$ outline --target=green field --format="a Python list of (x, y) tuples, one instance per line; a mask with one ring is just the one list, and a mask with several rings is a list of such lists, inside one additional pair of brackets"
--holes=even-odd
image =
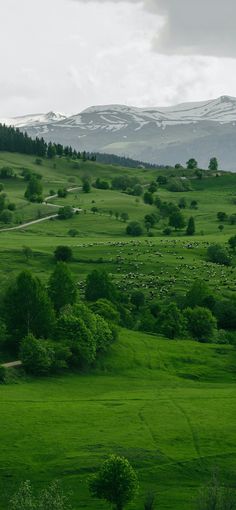
[[(110, 508), (102, 502), (91, 500), (87, 487), (87, 478), (108, 454), (114, 452), (126, 456), (138, 471), (141, 487), (140, 497), (130, 505), (130, 509), (142, 510), (145, 494), (151, 489), (157, 496), (157, 507), (161, 509), (192, 510), (198, 487), (208, 480), (214, 468), (218, 468), (224, 481), (235, 483), (236, 459), (235, 430), (236, 408), (236, 350), (230, 345), (202, 344), (186, 340), (173, 341), (133, 331), (121, 330), (120, 339), (89, 374), (71, 374), (53, 378), (26, 380), (0, 387), (1, 424), (0, 509), (6, 510), (6, 502), (22, 480), (30, 479), (39, 488), (55, 478), (61, 480), (65, 488), (73, 491), (72, 501), (75, 508), (101, 509)], [(234, 294), (236, 290), (235, 263), (229, 267), (206, 263), (206, 251), (209, 243), (227, 243), (230, 236), (235, 235), (236, 225), (225, 224), (223, 232), (218, 230), (217, 211), (224, 211), (229, 215), (236, 213), (236, 174), (225, 174), (217, 178), (209, 174), (200, 181), (189, 172), (192, 192), (174, 193), (160, 187), (157, 193), (160, 199), (176, 203), (185, 196), (188, 206), (183, 212), (186, 220), (193, 215), (196, 223), (196, 235), (189, 239), (184, 232), (173, 232), (170, 238), (162, 235), (168, 220), (162, 220), (152, 229), (153, 237), (132, 238), (126, 235), (126, 224), (114, 216), (115, 212), (127, 212), (130, 220), (143, 221), (145, 215), (156, 211), (156, 207), (144, 204), (143, 200), (117, 191), (92, 189), (88, 195), (79, 190), (69, 193), (66, 199), (52, 199), (53, 203), (59, 205), (68, 204), (82, 209), (81, 213), (66, 221), (50, 220), (16, 230), (0, 232), (0, 263), (1, 293), (20, 271), (27, 268), (46, 282), (55, 267), (53, 252), (58, 245), (67, 245), (73, 248), (73, 260), (69, 266), (83, 298), (85, 276), (94, 268), (107, 269), (122, 292), (131, 292), (135, 289), (143, 289), (148, 299), (174, 298), (178, 295), (185, 295), (194, 280), (203, 279), (214, 293), (222, 297)], [(19, 177), (3, 181), (4, 191), (16, 205), (15, 222), (12, 226), (55, 213), (57, 209), (45, 204), (29, 204), (24, 198), (26, 184), (20, 175), (22, 167), (41, 173), (43, 177), (44, 197), (61, 187), (80, 187), (84, 175), (90, 175), (93, 181), (98, 177), (109, 180), (117, 174), (138, 176), (144, 188), (161, 173), (171, 174), (172, 170), (159, 170), (127, 169), (82, 161), (78, 170), (71, 160), (57, 159), (56, 164), (48, 160), (38, 167), (33, 157), (14, 154), (0, 153), (0, 167), (8, 165), (14, 168)], [(33, 249), (33, 257), (27, 261), (22, 250), (25, 245)], [(198, 210), (192, 210), (189, 206), (192, 200), (198, 200)], [(78, 231), (77, 237), (71, 237), (68, 232), (72, 228)], [(98, 207), (98, 214), (91, 213), (92, 206)], [(0, 230), (9, 226), (0, 224)]]
[(87, 488), (87, 478), (100, 464), (107, 454), (114, 452), (126, 456), (137, 469), (141, 484), (140, 496), (130, 508), (141, 510), (145, 493), (151, 489), (157, 496), (158, 507), (162, 509), (194, 509), (194, 500), (199, 486), (209, 478), (211, 471), (218, 467), (224, 480), (230, 481), (234, 479), (236, 465), (235, 422), (236, 417), (235, 376), (236, 352), (230, 347), (199, 344), (187, 341), (169, 341), (144, 334), (123, 330), (119, 341), (91, 375), (69, 375), (65, 377), (30, 381), (1, 388), (1, 509), (5, 509), (4, 501), (22, 479), (30, 479), (39, 487), (54, 478), (61, 480), (65, 488), (72, 490), (75, 508), (101, 509), (110, 508), (103, 503), (90, 499)]

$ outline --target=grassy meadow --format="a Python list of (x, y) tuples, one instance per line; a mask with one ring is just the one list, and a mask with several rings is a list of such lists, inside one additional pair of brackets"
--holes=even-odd
[[(96, 470), (108, 453), (117, 453), (126, 456), (137, 470), (141, 484), (140, 495), (129, 509), (141, 510), (146, 492), (153, 491), (157, 496), (157, 508), (164, 510), (191, 510), (199, 487), (210, 478), (212, 470), (218, 468), (223, 480), (235, 483), (236, 461), (235, 427), (236, 413), (236, 351), (230, 345), (204, 344), (186, 340), (171, 341), (161, 337), (122, 329), (119, 340), (89, 374), (73, 374), (41, 379), (27, 379), (14, 384), (0, 386), (1, 438), (0, 471), (0, 510), (6, 510), (9, 497), (22, 480), (30, 479), (39, 488), (54, 479), (60, 479), (65, 488), (71, 490), (74, 508), (85, 508), (92, 510), (109, 508), (105, 503), (90, 499), (87, 487), (87, 477)], [(236, 213), (236, 174), (225, 174), (218, 177), (208, 174), (200, 181), (189, 172), (192, 191), (174, 194), (161, 186), (156, 194), (163, 200), (177, 203), (183, 196), (188, 201), (183, 213), (186, 219), (193, 215), (196, 223), (196, 234), (189, 239), (183, 232), (175, 232), (169, 237), (162, 235), (168, 220), (162, 220), (152, 229), (153, 237), (132, 238), (126, 235), (126, 223), (115, 217), (115, 212), (128, 212), (129, 220), (143, 222), (144, 215), (157, 211), (156, 207), (144, 204), (143, 199), (112, 190), (93, 189), (87, 195), (80, 189), (70, 192), (65, 199), (50, 199), (51, 203), (81, 208), (82, 212), (69, 220), (49, 220), (16, 230), (0, 231), (0, 272), (2, 293), (13, 278), (26, 267), (46, 283), (55, 266), (53, 254), (57, 245), (69, 245), (73, 250), (73, 260), (70, 267), (82, 297), (86, 275), (94, 268), (106, 269), (123, 292), (143, 289), (148, 298), (174, 297), (178, 293), (184, 295), (194, 280), (202, 278), (214, 292), (224, 297), (236, 291), (236, 268), (216, 265), (205, 261), (208, 243), (226, 243), (231, 235), (235, 235), (236, 226), (225, 223), (223, 232), (218, 230), (217, 212), (224, 211), (229, 215)], [(27, 184), (20, 175), (22, 167), (41, 173), (44, 197), (61, 188), (81, 187), (83, 175), (110, 180), (116, 175), (134, 175), (145, 188), (162, 173), (172, 174), (173, 170), (156, 170), (132, 169), (81, 161), (78, 166), (64, 158), (56, 160), (56, 164), (49, 160), (37, 167), (33, 157), (0, 152), (0, 166), (11, 166), (17, 172), (18, 178), (3, 181), (5, 194), (16, 204), (15, 223), (9, 226), (0, 224), (0, 229), (8, 228), (55, 213), (58, 209), (45, 204), (30, 204), (23, 198)], [(24, 245), (33, 249), (33, 257), (27, 260), (23, 252)], [(189, 209), (191, 200), (198, 200), (198, 210)], [(75, 237), (68, 235), (71, 228), (78, 231)], [(90, 211), (95, 205), (99, 211), (95, 214)]]

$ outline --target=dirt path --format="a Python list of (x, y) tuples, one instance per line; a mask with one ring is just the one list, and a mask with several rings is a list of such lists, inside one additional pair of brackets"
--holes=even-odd
[[(18, 225), (17, 226), (0, 229), (0, 232), (14, 231), (15, 230), (23, 229), (29, 226), (45, 221), (59, 217), (58, 216), (58, 214), (52, 214), (54, 215), (49, 215), (45, 217)], [(58, 196), (57, 194), (45, 198), (43, 204), (44, 205), (45, 205), (59, 209), (64, 207), (64, 205), (59, 205), (51, 203), (48, 202), (48, 200), (59, 197)], [(81, 187), (77, 187), (75, 188), (70, 188), (66, 191), (71, 192), (81, 189)], [(78, 212), (82, 212), (82, 209), (77, 208), (73, 208), (74, 213)]]
[(11, 362), (0, 365), (5, 368), (12, 368), (22, 366), (22, 362), (20, 361), (13, 361), (15, 362)]

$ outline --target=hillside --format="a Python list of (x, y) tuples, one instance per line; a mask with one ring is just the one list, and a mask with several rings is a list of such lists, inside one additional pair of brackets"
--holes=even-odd
[(156, 494), (159, 508), (169, 510), (188, 510), (193, 507), (199, 485), (208, 479), (210, 471), (217, 465), (224, 480), (231, 481), (235, 472), (236, 460), (234, 425), (236, 416), (235, 397), (235, 352), (229, 346), (202, 345), (187, 341), (174, 342), (140, 333), (123, 330), (119, 341), (93, 374), (81, 376), (75, 374), (63, 377), (29, 381), (16, 385), (1, 387), (0, 399), (1, 411), (1, 464), (3, 472), (0, 481), (0, 509), (5, 510), (7, 497), (22, 479), (30, 478), (38, 487), (43, 486), (49, 479), (57, 478), (61, 480), (64, 488), (72, 490), (72, 498), (75, 508), (105, 509), (103, 502), (90, 499), (87, 487), (87, 479), (110, 451), (127, 456), (138, 471), (141, 482), (140, 498), (128, 508), (142, 510), (145, 493), (149, 490)]
[[(235, 434), (235, 380), (236, 351), (233, 343), (235, 332), (231, 332), (232, 345), (227, 343), (226, 332), (219, 330), (210, 344), (190, 340), (189, 334), (171, 341), (158, 331), (150, 335), (146, 313), (153, 303), (183, 302), (192, 284), (197, 280), (202, 279), (216, 299), (234, 303), (236, 288), (236, 255), (232, 253), (232, 266), (220, 265), (207, 261), (207, 250), (210, 243), (219, 243), (226, 248), (229, 237), (235, 235), (235, 199), (236, 174), (205, 171), (198, 179), (193, 170), (127, 168), (65, 157), (41, 158), (40, 163), (34, 155), (0, 152), (0, 168), (12, 168), (11, 178), (0, 178), (6, 203), (15, 204), (10, 223), (4, 223), (0, 213), (0, 252), (1, 302), (8, 286), (22, 270), (27, 269), (46, 285), (55, 267), (54, 250), (61, 245), (72, 249), (73, 259), (67, 264), (83, 302), (86, 276), (94, 269), (106, 270), (121, 295), (129, 297), (133, 291), (142, 291), (146, 303), (132, 329), (120, 328), (119, 339), (85, 371), (68, 370), (50, 377), (33, 377), (28, 375), (0, 387), (2, 453), (0, 479), (0, 510), (6, 510), (7, 501), (22, 480), (31, 479), (37, 489), (58, 478), (66, 490), (71, 490), (73, 508), (104, 509), (104, 503), (90, 498), (87, 486), (87, 477), (95, 471), (109, 453), (123, 454), (138, 471), (141, 485), (140, 497), (126, 509), (143, 510), (143, 499), (149, 490), (155, 492), (160, 510), (194, 510), (194, 500), (200, 486), (208, 481), (214, 468), (219, 469), (222, 480), (233, 485), (236, 465)], [(181, 211), (186, 223), (192, 216), (197, 230), (193, 236), (187, 236), (184, 228), (165, 233), (170, 219), (158, 209), (158, 197), (162, 204), (186, 204)], [(27, 171), (36, 176), (42, 185), (43, 203), (28, 202), (25, 197)], [(68, 205), (81, 211), (68, 219), (60, 220), (56, 216), (60, 207)], [(139, 222), (143, 230), (141, 237), (128, 236), (125, 230), (131, 221)], [(12, 353), (2, 348), (4, 330), (0, 332), (0, 362), (12, 361)], [(154, 204), (145, 203), (143, 197), (154, 181), (158, 186), (153, 193)], [(145, 215), (154, 215), (158, 220), (151, 228), (145, 224)], [(169, 186), (174, 180), (176, 187), (185, 185), (185, 191), (170, 191)], [(108, 183), (108, 189), (93, 187), (97, 180)], [(139, 183), (142, 195), (132, 195), (132, 188)], [(58, 189), (70, 189), (65, 198), (57, 196)], [(85, 178), (92, 186), (87, 194), (82, 188)], [(216, 214), (221, 211), (227, 215), (222, 225)], [(164, 175), (167, 179), (165, 185), (156, 180)], [(126, 183), (126, 189), (116, 187), (119, 182)], [(134, 318), (138, 312), (131, 308)], [(142, 324), (143, 331), (137, 331)]]
[(220, 161), (221, 169), (235, 171), (235, 133), (236, 111), (236, 97), (223, 96), (214, 100), (204, 101), (197, 103), (187, 103), (169, 107), (137, 108), (119, 105), (96, 106), (89, 108), (78, 114), (67, 117), (51, 113), (39, 116), (32, 116), (16, 119), (8, 119), (6, 123), (20, 126), (32, 136), (43, 136), (47, 142), (51, 140), (64, 145), (71, 145), (77, 149), (93, 152), (110, 153), (156, 164), (171, 165), (178, 163), (185, 164), (188, 159), (193, 156), (198, 160), (201, 167), (206, 168), (210, 158), (214, 154)]

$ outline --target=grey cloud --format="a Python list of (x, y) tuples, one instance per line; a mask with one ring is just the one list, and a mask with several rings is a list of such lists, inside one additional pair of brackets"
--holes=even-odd
[[(146, 9), (154, 13), (165, 17), (165, 23), (161, 33), (157, 33), (156, 37), (153, 42), (153, 49), (159, 53), (174, 55), (186, 55), (190, 54), (221, 57), (227, 57), (236, 58), (236, 43), (235, 30), (236, 4), (235, 0), (126, 0), (98, 0), (99, 3), (112, 1), (113, 3), (126, 2), (132, 4), (141, 4)], [(94, 2), (94, 0), (72, 0), (83, 2)]]

